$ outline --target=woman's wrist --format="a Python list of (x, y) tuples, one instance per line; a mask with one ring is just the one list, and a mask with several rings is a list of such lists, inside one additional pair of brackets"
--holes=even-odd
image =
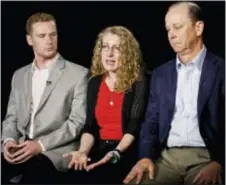
[(117, 152), (117, 153), (121, 158), (122, 152), (122, 151), (116, 148), (117, 149), (112, 150), (116, 152)]
[(118, 163), (120, 161), (122, 152), (121, 151), (117, 149), (114, 149), (111, 151), (113, 154), (111, 161), (112, 164)]
[(89, 153), (89, 151), (88, 150), (80, 149), (77, 151), (86, 155), (90, 154)]

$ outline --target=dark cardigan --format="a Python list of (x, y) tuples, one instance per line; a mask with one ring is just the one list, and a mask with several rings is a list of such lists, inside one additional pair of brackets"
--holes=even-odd
[[(147, 92), (148, 92), (146, 79), (144, 76), (132, 84), (132, 87), (128, 90), (125, 93), (122, 106), (122, 127), (123, 135), (127, 133), (132, 135), (136, 138), (139, 137), (140, 127), (143, 121), (147, 100)], [(87, 116), (85, 125), (82, 133), (88, 133), (92, 134), (95, 138), (95, 140), (100, 137), (99, 136), (99, 127), (96, 121), (95, 114), (95, 108), (97, 100), (99, 89), (102, 79), (102, 75), (91, 78), (90, 80), (89, 80), (87, 92)]]

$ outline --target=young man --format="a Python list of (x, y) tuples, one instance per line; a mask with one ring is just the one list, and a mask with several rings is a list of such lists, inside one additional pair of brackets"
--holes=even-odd
[(13, 76), (11, 90), (7, 112), (2, 128), (2, 142), (3, 146), (2, 165), (2, 171), (3, 183), (8, 183), (11, 178), (18, 174), (23, 174), (22, 183), (55, 183), (56, 174), (57, 170), (62, 171), (66, 170), (68, 162), (61, 156), (66, 152), (77, 149), (78, 145), (75, 141), (84, 125), (85, 121), (86, 97), (87, 79), (88, 69), (70, 62), (63, 59), (57, 51), (57, 31), (56, 22), (53, 16), (45, 13), (37, 13), (28, 18), (26, 26), (28, 44), (32, 47), (34, 54), (34, 59), (32, 63), (16, 71)]

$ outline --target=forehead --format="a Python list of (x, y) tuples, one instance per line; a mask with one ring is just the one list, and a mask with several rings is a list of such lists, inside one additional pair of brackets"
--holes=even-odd
[(103, 36), (102, 41), (103, 43), (116, 44), (120, 44), (120, 37), (118, 35), (110, 33), (105, 33)]
[(165, 21), (166, 25), (170, 24), (174, 24), (185, 23), (190, 21), (190, 19), (188, 11), (188, 6), (183, 5), (180, 5), (170, 8), (165, 17)]
[(32, 32), (37, 33), (46, 33), (55, 32), (56, 30), (56, 25), (54, 21), (49, 21), (45, 22), (39, 22), (32, 24)]

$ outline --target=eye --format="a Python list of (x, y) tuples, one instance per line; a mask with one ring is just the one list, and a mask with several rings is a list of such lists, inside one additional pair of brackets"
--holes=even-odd
[(55, 32), (54, 32), (49, 35), (53, 37), (54, 37), (58, 34)]
[(174, 28), (177, 29), (183, 28), (182, 27), (182, 25), (175, 25)]
[(119, 51), (120, 51), (120, 47), (119, 46), (115, 46), (114, 49), (114, 50)]
[(109, 48), (109, 46), (107, 45), (101, 45), (101, 49), (103, 52), (107, 52)]
[(39, 34), (38, 37), (43, 38), (45, 37), (45, 34)]
[(100, 46), (103, 48), (107, 48), (109, 46), (105, 45)]

